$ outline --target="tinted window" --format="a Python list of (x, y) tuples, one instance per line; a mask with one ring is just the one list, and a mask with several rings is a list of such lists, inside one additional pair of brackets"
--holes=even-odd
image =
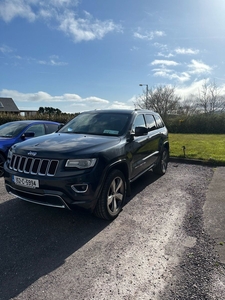
[(34, 132), (35, 136), (34, 134), (34, 137), (40, 136), (45, 134), (45, 129), (43, 124), (36, 124), (31, 126), (25, 131), (28, 132)]
[(128, 126), (130, 115), (126, 114), (108, 113), (97, 112), (95, 113), (83, 113), (77, 116), (62, 128), (59, 132), (70, 133), (82, 133), (86, 134), (107, 135), (112, 135), (117, 136), (123, 134)]
[(148, 129), (151, 130), (156, 128), (156, 124), (155, 120), (153, 116), (149, 114), (147, 114), (145, 115), (147, 126)]
[(58, 124), (45, 124), (46, 132), (46, 134), (49, 134), (54, 132), (58, 130)]
[(157, 128), (165, 127), (164, 126), (164, 124), (162, 120), (159, 116), (156, 115), (154, 116), (156, 120)]

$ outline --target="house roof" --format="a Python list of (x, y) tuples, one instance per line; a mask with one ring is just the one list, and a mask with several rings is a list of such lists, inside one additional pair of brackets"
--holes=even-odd
[(16, 105), (12, 98), (6, 98), (0, 97), (0, 112), (20, 112), (20, 111)]

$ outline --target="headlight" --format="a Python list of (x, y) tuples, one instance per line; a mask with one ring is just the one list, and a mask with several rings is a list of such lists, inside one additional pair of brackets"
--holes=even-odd
[(90, 168), (94, 166), (96, 162), (96, 158), (91, 158), (93, 159), (86, 158), (88, 159), (68, 159), (65, 166), (68, 167), (76, 168), (81, 169), (85, 169)]

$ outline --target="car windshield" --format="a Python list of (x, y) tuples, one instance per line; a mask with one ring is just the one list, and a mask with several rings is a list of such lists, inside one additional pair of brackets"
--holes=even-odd
[(15, 137), (20, 134), (21, 131), (26, 128), (27, 124), (25, 123), (21, 123), (13, 122), (11, 123), (7, 123), (0, 126), (0, 137), (5, 137), (10, 138)]
[(83, 113), (79, 115), (72, 120), (62, 128), (59, 132), (62, 133), (79, 133), (86, 134), (103, 135), (118, 136), (123, 135), (128, 125), (129, 120), (131, 115), (124, 113), (117, 113), (97, 112), (95, 113)]

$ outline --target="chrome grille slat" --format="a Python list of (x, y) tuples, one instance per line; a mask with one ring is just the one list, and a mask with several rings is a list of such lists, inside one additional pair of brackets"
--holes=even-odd
[(57, 170), (58, 164), (58, 160), (42, 159), (38, 158), (34, 158), (17, 155), (13, 155), (9, 163), (9, 168), (12, 170), (17, 171), (21, 173), (36, 175), (47, 176), (54, 176)]

